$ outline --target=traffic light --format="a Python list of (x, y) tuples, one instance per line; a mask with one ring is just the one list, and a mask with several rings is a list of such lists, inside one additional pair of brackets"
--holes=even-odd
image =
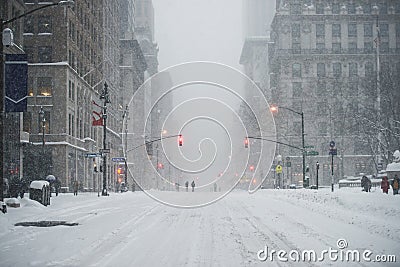
[(244, 141), (244, 144), (245, 148), (248, 148), (249, 142), (249, 140), (247, 136)]
[(148, 155), (151, 156), (153, 155), (153, 146), (152, 142), (148, 141), (144, 144), (146, 144), (146, 150)]
[(178, 136), (178, 142), (179, 146), (182, 146), (183, 144), (183, 138), (181, 134), (179, 135)]
[(124, 174), (124, 170), (123, 167), (118, 167), (117, 170), (117, 174), (119, 175)]
[(163, 169), (163, 164), (162, 163), (158, 163), (157, 166), (158, 169)]
[(250, 165), (249, 167), (250, 171), (254, 171), (254, 165)]

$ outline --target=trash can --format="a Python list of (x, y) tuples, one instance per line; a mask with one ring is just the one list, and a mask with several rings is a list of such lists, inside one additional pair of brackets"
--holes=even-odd
[(29, 190), (29, 198), (38, 202), (45, 206), (50, 205), (50, 183), (44, 180), (36, 180), (31, 182)]

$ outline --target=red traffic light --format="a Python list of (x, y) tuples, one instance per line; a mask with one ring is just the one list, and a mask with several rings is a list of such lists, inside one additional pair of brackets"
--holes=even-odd
[(182, 146), (183, 144), (183, 138), (181, 134), (179, 135), (178, 136), (178, 142), (179, 146)]
[(158, 163), (157, 166), (158, 169), (163, 169), (163, 164), (162, 163)]
[(254, 165), (250, 165), (249, 167), (250, 171), (254, 171)]
[(249, 140), (247, 136), (244, 141), (244, 144), (245, 148), (248, 148), (249, 142)]

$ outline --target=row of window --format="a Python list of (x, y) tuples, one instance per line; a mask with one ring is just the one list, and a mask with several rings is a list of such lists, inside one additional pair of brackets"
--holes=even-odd
[[(52, 62), (53, 50), (52, 46), (42, 46), (34, 47), (30, 46), (26, 46), (25, 45), (24, 50), (27, 55), (27, 58), (28, 62), (48, 63)], [(37, 54), (37, 61), (35, 61), (35, 57)]]
[[(375, 48), (377, 44), (377, 40), (372, 41), (364, 42), (364, 47), (359, 50), (357, 42), (350, 41), (347, 45), (348, 47), (345, 49), (342, 48), (342, 42), (332, 42), (332, 48), (327, 50), (325, 42), (317, 42), (315, 51), (311, 53), (317, 53), (326, 54), (330, 53), (339, 54), (343, 53), (354, 54), (360, 54), (365, 53), (369, 54), (375, 52)], [(382, 41), (382, 39), (379, 43), (379, 51), (383, 53), (387, 53), (395, 50), (391, 50), (388, 41)], [(302, 50), (301, 43), (294, 41), (292, 43), (292, 54), (301, 54)], [(400, 48), (400, 42), (396, 42), (397, 48)], [(304, 51), (308, 51), (307, 49)]]
[[(355, 14), (359, 13), (366, 14), (370, 14), (375, 10), (379, 12), (379, 14), (387, 14), (394, 11), (396, 14), (400, 14), (400, 5), (399, 1), (393, 2), (389, 7), (387, 1), (374, 1), (372, 4), (369, 0), (359, 4), (354, 1), (350, 0), (345, 4), (341, 4), (336, 2), (331, 4), (327, 4), (326, 1), (315, 3), (315, 14), (326, 14), (326, 11), (330, 9), (333, 14), (339, 14), (343, 13), (348, 14)], [(311, 0), (303, 0), (303, 3), (292, 3), (290, 7), (290, 13), (293, 15), (298, 15), (303, 14), (303, 6), (306, 7), (311, 5)]]
[[(301, 78), (302, 76), (302, 64), (300, 63), (294, 63), (292, 66), (292, 77), (295, 78)], [(359, 64), (355, 62), (350, 62), (348, 65), (348, 76), (351, 77), (358, 76), (358, 68)], [(336, 79), (337, 78), (342, 76), (342, 63), (338, 62), (334, 62), (333, 64), (332, 62), (333, 75)], [(326, 64), (324, 63), (317, 63), (317, 77), (326, 77)], [(374, 65), (372, 62), (369, 62), (365, 63), (365, 76), (367, 77), (373, 74), (374, 69)]]
[[(347, 26), (347, 33), (348, 37), (358, 37), (358, 24), (354, 22), (350, 22)], [(321, 23), (315, 24), (316, 28), (315, 34), (317, 38), (325, 38), (326, 34), (326, 30), (327, 24)], [(370, 22), (363, 24), (364, 37), (373, 37), (374, 30), (375, 24)], [(342, 25), (338, 23), (333, 23), (335, 24), (331, 24), (332, 30), (332, 37), (342, 37)], [(379, 29), (380, 37), (389, 37), (389, 23), (379, 23)], [(297, 23), (291, 25), (291, 32), (292, 38), (299, 38), (301, 35), (301, 25)], [(396, 36), (400, 38), (400, 23), (396, 23)]]
[[(30, 33), (32, 34), (37, 33), (41, 34), (42, 33), (52, 33), (53, 31), (52, 18), (51, 16), (39, 16), (29, 15), (24, 18), (24, 33)], [(36, 24), (37, 24), (37, 30), (35, 30), (35, 24)], [(36, 23), (34, 21), (37, 20)]]

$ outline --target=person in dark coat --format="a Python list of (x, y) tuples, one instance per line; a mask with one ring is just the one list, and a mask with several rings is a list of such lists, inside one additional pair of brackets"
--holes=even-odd
[(74, 182), (73, 188), (74, 186), (74, 195), (76, 195), (77, 197), (78, 193), (79, 184), (77, 180)]
[(368, 192), (369, 192), (369, 185), (368, 181), (369, 179), (365, 176), (363, 176), (361, 180), (361, 186), (363, 189), (363, 191)]
[(393, 180), (391, 186), (392, 184), (393, 191), (393, 195), (397, 195), (399, 190), (400, 184), (400, 180), (397, 175), (398, 174), (396, 174)]
[(189, 182), (187, 181), (185, 182), (186, 192), (188, 192), (188, 188)]
[(192, 188), (192, 192), (194, 192), (195, 184), (194, 179), (191, 184)]
[(382, 191), (383, 189), (383, 193), (384, 193), (388, 194), (389, 184), (388, 178), (385, 175), (382, 179), (381, 186)]

